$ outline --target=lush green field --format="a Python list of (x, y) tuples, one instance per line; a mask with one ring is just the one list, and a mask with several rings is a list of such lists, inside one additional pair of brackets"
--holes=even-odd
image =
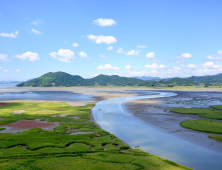
[(211, 107), (216, 108), (214, 109), (210, 109), (198, 108), (174, 108), (169, 110), (172, 112), (184, 114), (192, 114), (207, 118), (216, 119), (220, 120), (221, 118), (222, 120), (222, 112), (218, 110), (215, 110), (217, 108), (218, 108), (222, 107), (218, 105), (219, 106), (213, 106)]
[(222, 122), (217, 121), (205, 120), (186, 120), (188, 121), (184, 121), (180, 123), (180, 126), (194, 130), (199, 131), (205, 132), (209, 133), (222, 134)]
[[(2, 125), (24, 119), (31, 120), (40, 118), (43, 121), (48, 120), (48, 122), (59, 122), (60, 126), (56, 127), (53, 131), (43, 130), (39, 128), (31, 129), (20, 133), (14, 134), (0, 133), (0, 169), (53, 169), (77, 169), (81, 170), (88, 169), (112, 169), (141, 169), (160, 170), (183, 169), (188, 169), (188, 168), (157, 156), (144, 152), (139, 149), (133, 149), (121, 142), (121, 140), (113, 135), (97, 127), (90, 119), (89, 115), (92, 105), (89, 105), (85, 107), (72, 107), (66, 103), (48, 103), (50, 102), (42, 103), (16, 102), (14, 103), (9, 103), (5, 106), (0, 106), (0, 117), (6, 119), (0, 120), (0, 124)], [(71, 132), (93, 132), (86, 134), (70, 135)], [(16, 110), (24, 110), (23, 114), (12, 114)], [(66, 117), (60, 117), (61, 114), (66, 114)], [(71, 118), (74, 116), (80, 118), (78, 119)], [(57, 115), (56, 117), (52, 117), (52, 115)]]

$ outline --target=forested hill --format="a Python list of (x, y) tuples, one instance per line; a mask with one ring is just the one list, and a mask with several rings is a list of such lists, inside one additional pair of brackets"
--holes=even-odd
[(211, 76), (201, 76), (203, 77), (194, 76), (187, 78), (174, 78), (166, 80), (152, 81), (146, 81), (135, 78), (119, 77), (121, 76), (114, 75), (110, 76), (106, 75), (100, 75), (96, 77), (89, 79), (85, 79), (80, 76), (76, 75), (72, 75), (67, 73), (61, 72), (56, 72), (54, 73), (50, 72), (46, 74), (45, 74), (38, 78), (30, 80), (31, 81), (24, 82), (17, 85), (19, 87), (25, 86), (34, 87), (60, 87), (65, 86), (63, 87), (80, 86), (135, 86), (156, 87), (164, 87), (185, 86), (206, 86), (204, 87), (213, 86), (221, 86), (222, 84), (222, 74), (219, 74)]
[(76, 75), (72, 75), (67, 73), (61, 72), (56, 72), (54, 73), (50, 72), (46, 74), (45, 74), (40, 77), (17, 85), (19, 87), (25, 86), (38, 87), (59, 87), (63, 86), (67, 87), (76, 86), (136, 86), (142, 83), (144, 81), (138, 79), (132, 78), (120, 77), (116, 75), (109, 76), (107, 75), (100, 75), (96, 77), (89, 79), (85, 79), (80, 76)]
[(188, 79), (192, 81), (194, 81), (200, 83), (212, 85), (217, 85), (222, 84), (222, 75), (220, 72), (220, 74), (205, 76), (193, 76), (186, 79)]

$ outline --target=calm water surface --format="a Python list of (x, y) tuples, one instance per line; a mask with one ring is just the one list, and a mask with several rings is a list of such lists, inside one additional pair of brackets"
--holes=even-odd
[(118, 98), (101, 101), (97, 103), (92, 112), (95, 120), (103, 129), (115, 135), (129, 144), (131, 147), (140, 146), (141, 149), (145, 151), (162, 157), (176, 162), (191, 168), (199, 170), (207, 170), (211, 169), (216, 170), (222, 169), (222, 153), (206, 148), (184, 140), (158, 130), (153, 128), (148, 124), (128, 113), (123, 109), (122, 104), (129, 100), (133, 100), (147, 98), (167, 97), (172, 96), (177, 94), (173, 93), (158, 93), (160, 94), (153, 95), (130, 97)]

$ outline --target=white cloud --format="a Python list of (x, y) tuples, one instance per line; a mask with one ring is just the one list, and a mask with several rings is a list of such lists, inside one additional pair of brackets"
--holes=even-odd
[(90, 77), (95, 77), (99, 75), (100, 74), (90, 74)]
[(159, 65), (160, 70), (161, 69), (165, 69), (167, 67), (164, 65)]
[(191, 54), (187, 53), (183, 53), (181, 56), (185, 58), (193, 58), (193, 56)]
[(218, 54), (222, 55), (222, 50), (220, 50), (219, 49)]
[(141, 50), (134, 51), (136, 50), (131, 50), (127, 52), (126, 55), (138, 55), (140, 51)]
[(137, 48), (147, 48), (147, 46), (143, 45), (138, 45)]
[(159, 69), (165, 69), (167, 67), (163, 65), (159, 65), (155, 63), (151, 64), (153, 65), (143, 65), (147, 68), (152, 69), (154, 70)]
[(122, 48), (119, 48), (117, 51), (117, 53), (121, 54), (130, 55), (138, 55), (140, 51), (141, 50), (134, 51), (136, 50), (131, 50), (127, 52), (124, 52)]
[(16, 55), (14, 56), (20, 59), (23, 60), (29, 59), (30, 61), (34, 61), (39, 60), (39, 56), (38, 53), (36, 53), (28, 51), (29, 52), (24, 53), (20, 55)]
[(42, 20), (38, 19), (34, 21), (30, 24), (36, 25), (40, 23), (41, 21)]
[(73, 45), (72, 43), (73, 47), (78, 47), (78, 43), (73, 43)]
[(131, 69), (131, 66), (130, 65), (126, 65), (125, 68), (127, 69)]
[(93, 22), (95, 25), (104, 26), (112, 26), (116, 24), (117, 22), (112, 19), (108, 19), (104, 18), (106, 19), (100, 18), (96, 20), (93, 20)]
[(0, 69), (3, 69), (1, 66)]
[(6, 54), (1, 54), (0, 52), (0, 60), (9, 61), (7, 58), (9, 56)]
[(155, 58), (155, 53), (153, 52), (148, 53), (146, 54), (146, 58)]
[(188, 69), (194, 70), (198, 68), (197, 66), (193, 64), (189, 64), (187, 67), (188, 67)]
[(74, 52), (68, 49), (59, 49), (58, 53), (55, 52), (49, 53), (50, 56), (58, 60), (59, 61), (70, 63), (71, 61), (69, 60), (73, 59), (76, 59), (75, 55), (74, 57)]
[(10, 72), (7, 70), (3, 70), (4, 73)]
[(15, 33), (3, 33), (5, 32), (1, 33), (0, 32), (0, 36), (3, 37), (7, 37), (16, 38), (19, 32), (17, 31), (13, 32)]
[(205, 69), (218, 69), (219, 67), (219, 65), (214, 65), (213, 62), (204, 62), (206, 63), (202, 64), (202, 67)]
[(32, 33), (37, 35), (42, 34), (43, 34), (43, 33), (37, 30), (33, 29), (31, 29), (31, 31)]
[(124, 53), (126, 53), (121, 49), (123, 48), (119, 48), (117, 51), (117, 53), (121, 54)]
[(79, 53), (79, 54), (81, 58), (89, 59), (86, 53), (82, 51)]
[(14, 71), (18, 72), (21, 70), (17, 69)]
[(99, 56), (103, 58), (107, 58), (105, 56), (100, 54)]
[(105, 50), (112, 50), (113, 48), (114, 47), (110, 46)]
[(177, 66), (173, 67), (174, 70), (181, 70), (181, 68)]
[(117, 67), (113, 67), (113, 66), (109, 64), (105, 64), (104, 66), (102, 65), (99, 66), (95, 69), (100, 70), (119, 70), (119, 68)]
[(93, 35), (88, 35), (87, 37), (91, 40), (98, 44), (103, 43), (109, 44), (114, 43), (118, 42), (117, 41), (115, 37), (111, 36), (105, 36), (101, 35), (97, 36)]
[(207, 56), (207, 59), (212, 60), (218, 61), (222, 61), (222, 58), (217, 56), (215, 57), (211, 56)]

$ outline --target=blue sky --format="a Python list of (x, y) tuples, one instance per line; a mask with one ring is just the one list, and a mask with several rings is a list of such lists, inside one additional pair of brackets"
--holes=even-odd
[(99, 74), (116, 75), (131, 77), (133, 76), (172, 77), (186, 77), (194, 75), (212, 75), (222, 72), (222, 24), (221, 20), (222, 12), (221, 8), (222, 1), (218, 0), (211, 1), (201, 0), (161, 0), (151, 1), (145, 0), (141, 1), (125, 0), (118, 1), (114, 0), (110, 1), (84, 0), (80, 1), (66, 0), (55, 0), (51, 1), (35, 0), (0, 0), (0, 80), (25, 80), (38, 77), (48, 72), (63, 71), (75, 75), (79, 75), (85, 78), (90, 78)]

